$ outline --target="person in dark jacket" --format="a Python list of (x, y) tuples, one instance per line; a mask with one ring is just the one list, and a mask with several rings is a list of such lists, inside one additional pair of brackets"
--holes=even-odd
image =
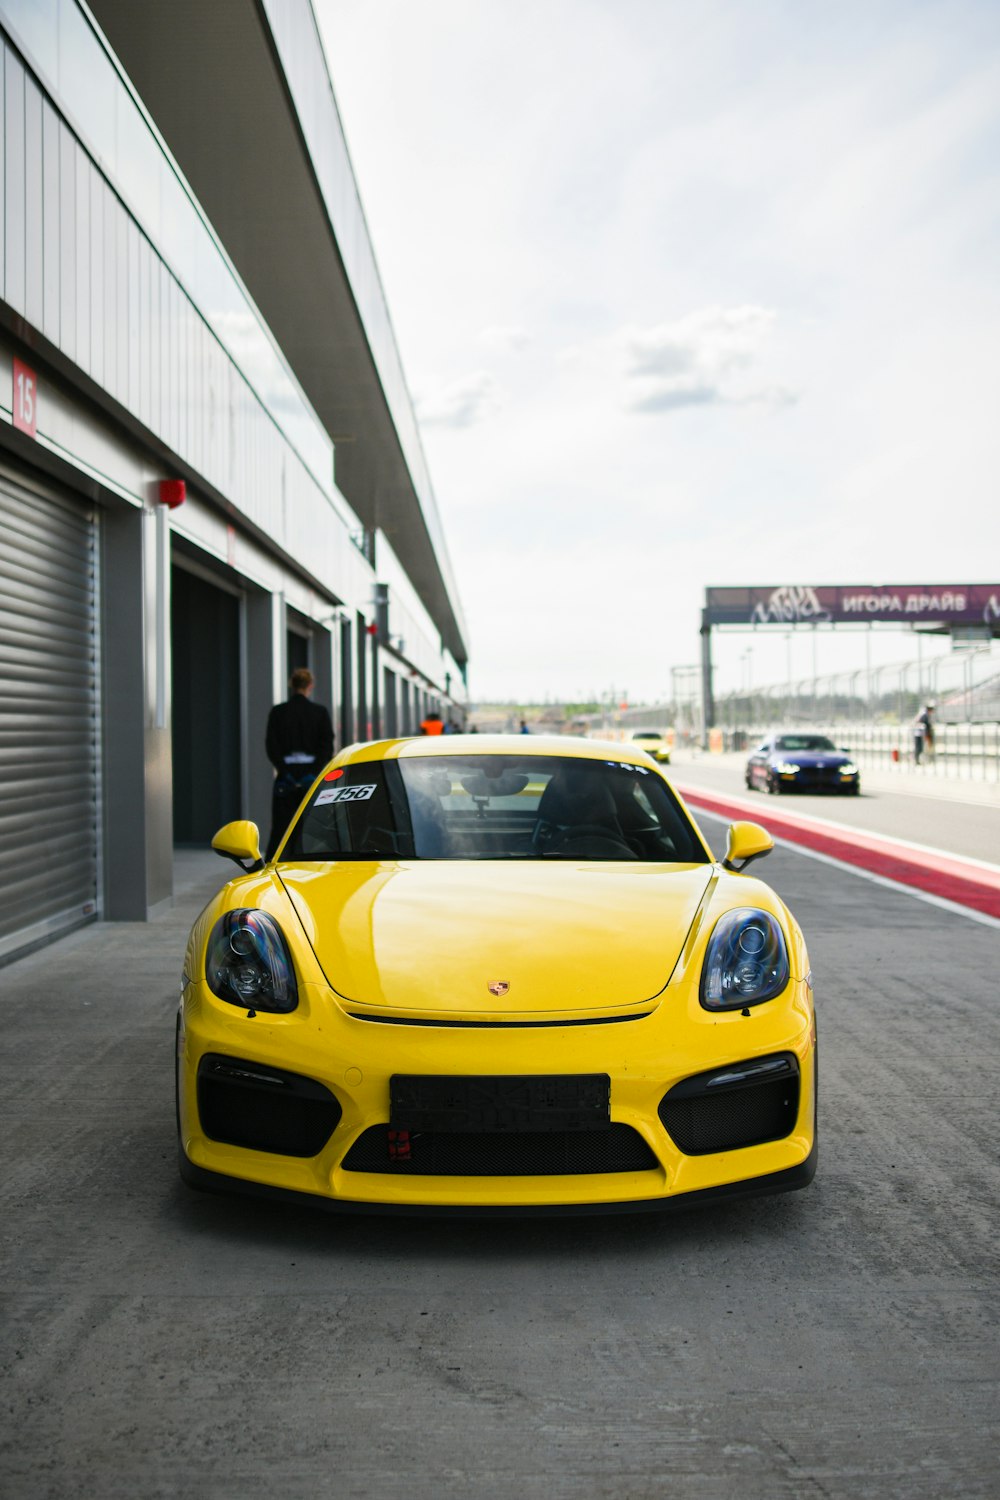
[(328, 709), (310, 701), (314, 686), (313, 674), (306, 668), (296, 668), (290, 679), (290, 696), (286, 702), (275, 705), (269, 713), (266, 735), (266, 752), (276, 772), (272, 798), (272, 824), (266, 852), (267, 861), (272, 858), (302, 797), (320, 769), (333, 755), (333, 729)]
[(934, 703), (929, 703), (923, 707), (916, 717), (913, 724), (914, 758), (916, 764), (920, 765), (922, 753), (925, 749), (932, 755), (934, 748), (934, 728), (933, 721)]

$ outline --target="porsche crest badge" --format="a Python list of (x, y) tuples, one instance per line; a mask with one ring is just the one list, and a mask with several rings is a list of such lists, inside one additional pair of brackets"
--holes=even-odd
[(499, 980), (490, 982), (487, 986), (489, 992), (496, 997), (502, 997), (506, 995), (510, 988), (510, 981)]

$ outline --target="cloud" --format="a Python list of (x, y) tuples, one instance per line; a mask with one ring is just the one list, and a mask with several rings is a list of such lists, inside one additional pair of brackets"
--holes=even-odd
[(788, 405), (795, 395), (781, 387), (763, 383), (755, 371), (777, 316), (774, 310), (754, 305), (726, 308), (715, 306), (695, 311), (676, 321), (645, 328), (626, 328), (616, 338), (622, 358), (628, 410), (643, 413), (662, 412), (693, 406), (764, 404), (770, 406)]
[(452, 381), (430, 394), (418, 397), (415, 403), (418, 420), (424, 426), (433, 425), (454, 428), (467, 428), (493, 415), (502, 406), (502, 393), (494, 377), (489, 372), (479, 371)]
[(710, 387), (679, 383), (673, 386), (652, 387), (643, 394), (636, 393), (629, 402), (629, 409), (638, 412), (654, 412), (678, 409), (689, 406), (700, 406), (718, 404), (721, 399), (718, 391)]

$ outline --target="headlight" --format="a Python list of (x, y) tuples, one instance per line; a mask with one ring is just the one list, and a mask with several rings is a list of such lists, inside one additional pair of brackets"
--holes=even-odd
[(775, 767), (776, 771), (780, 774), (796, 774), (801, 768), (798, 763), (783, 761), (779, 761)]
[(840, 766), (840, 774), (846, 776), (858, 775), (859, 768), (851, 762), (847, 762)]
[(239, 909), (227, 913), (217, 922), (209, 941), (206, 960), (206, 976), (210, 989), (222, 1000), (245, 1009), (284, 1013), (295, 1010), (298, 1000), (294, 971), (286, 943), (276, 923), (264, 912), (251, 909)]
[(702, 973), (700, 998), (704, 1008), (714, 1011), (738, 1009), (766, 1001), (781, 992), (789, 982), (789, 966), (784, 939), (779, 925), (769, 913), (755, 909), (744, 908), (728, 912), (717, 923), (708, 946)]

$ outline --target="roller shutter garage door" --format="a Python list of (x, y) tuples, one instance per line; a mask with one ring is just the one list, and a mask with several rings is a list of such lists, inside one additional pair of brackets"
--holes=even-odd
[(84, 505), (14, 479), (0, 469), (0, 958), (97, 915), (98, 851), (98, 639), (96, 625), (96, 519)]

